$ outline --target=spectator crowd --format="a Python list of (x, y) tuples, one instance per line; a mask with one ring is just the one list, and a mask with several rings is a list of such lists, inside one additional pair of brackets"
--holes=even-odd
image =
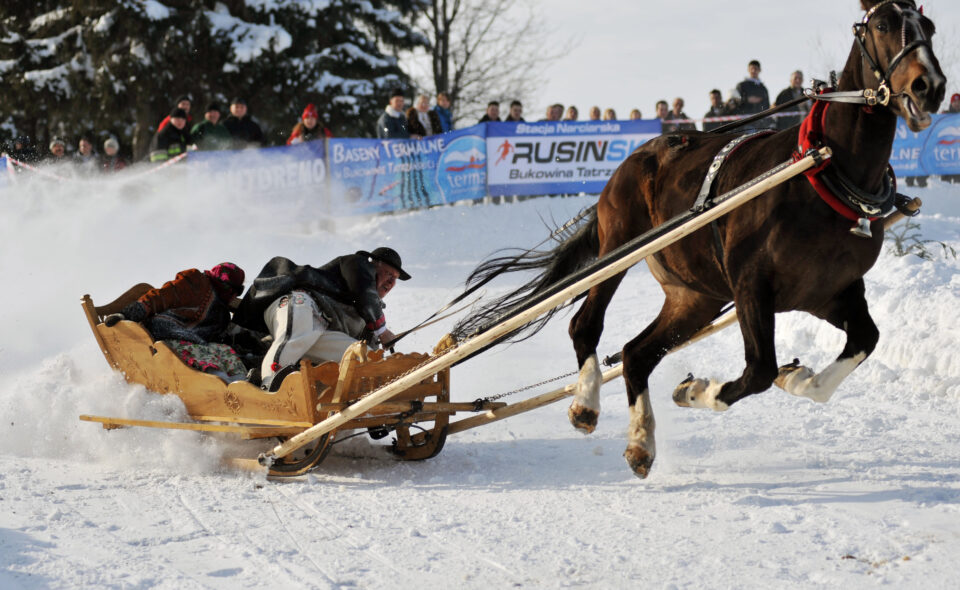
[[(177, 97), (172, 109), (158, 124), (150, 145), (148, 157), (150, 162), (169, 162), (192, 150), (220, 150), (265, 147), (268, 143), (262, 128), (250, 115), (246, 101), (241, 97), (233, 98), (225, 112), (217, 102), (208, 102), (200, 120), (195, 122), (192, 113), (193, 100), (189, 95)], [(430, 96), (423, 94), (417, 95), (408, 109), (402, 89), (392, 91), (387, 104), (376, 122), (376, 136), (381, 139), (418, 139), (451, 131), (454, 127), (451, 99), (446, 92), (437, 93), (432, 107)], [(72, 155), (68, 155), (66, 142), (61, 137), (53, 137), (44, 153), (25, 136), (18, 136), (5, 150), (14, 159), (29, 165), (71, 163), (82, 174), (118, 171), (129, 164), (120, 154), (120, 143), (111, 136), (102, 143), (102, 154), (97, 152), (93, 135), (85, 134), (79, 137)], [(771, 109), (770, 93), (760, 78), (761, 63), (752, 59), (747, 66), (747, 76), (735, 86), (725, 101), (719, 89), (711, 89), (708, 94), (710, 107), (700, 120), (702, 131), (709, 132), (734, 121)], [(795, 101), (781, 112), (738, 126), (738, 131), (769, 129), (786, 129), (799, 124), (809, 111), (810, 101), (800, 100), (804, 95), (802, 71), (790, 73), (789, 84), (775, 98), (772, 106), (782, 106)], [(658, 99), (654, 108), (664, 133), (697, 130), (697, 121), (686, 114), (684, 98), (676, 96), (671, 103)], [(332, 137), (331, 131), (321, 123), (315, 104), (307, 104), (286, 141), (287, 145)], [(502, 118), (500, 101), (491, 100), (479, 122), (525, 122), (522, 102), (518, 100), (511, 101)], [(542, 121), (579, 121), (579, 111), (576, 106), (556, 103), (547, 107)], [(587, 121), (606, 121), (619, 120), (614, 109), (591, 106), (587, 112)], [(960, 113), (960, 93), (953, 95), (945, 113)], [(926, 177), (907, 177), (907, 185), (926, 186)], [(642, 119), (641, 111), (635, 107), (629, 112), (628, 120)], [(948, 176), (945, 180), (960, 183), (960, 176)]]

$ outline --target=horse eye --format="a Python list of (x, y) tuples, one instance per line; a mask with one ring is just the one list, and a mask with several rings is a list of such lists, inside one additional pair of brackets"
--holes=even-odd
[(889, 31), (889, 29), (886, 23), (879, 23), (876, 25), (876, 29), (878, 32), (885, 33)]

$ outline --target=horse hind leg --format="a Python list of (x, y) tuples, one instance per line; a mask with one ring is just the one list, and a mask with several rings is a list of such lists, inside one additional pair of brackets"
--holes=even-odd
[(873, 351), (879, 338), (879, 332), (869, 313), (864, 295), (864, 287), (862, 278), (842, 293), (828, 312), (821, 317), (847, 334), (847, 340), (843, 350), (836, 360), (819, 373), (815, 373), (809, 368), (801, 365), (796, 358), (793, 363), (780, 367), (775, 384), (789, 393), (821, 403), (827, 403), (842, 381), (852, 373)]
[(616, 290), (626, 273), (621, 273), (591, 288), (586, 299), (570, 323), (569, 333), (573, 341), (580, 369), (573, 400), (568, 410), (568, 418), (574, 427), (585, 434), (593, 433), (597, 425), (600, 409), (599, 391), (602, 384), (602, 376), (596, 351), (603, 328), (603, 320), (605, 312)]
[(680, 406), (711, 409), (715, 411), (725, 411), (732, 404), (749, 395), (766, 390), (772, 385), (778, 374), (774, 341), (774, 299), (769, 287), (762, 283), (742, 281), (738, 285), (735, 300), (743, 338), (746, 365), (739, 379), (723, 383), (710, 379), (696, 379), (690, 376), (675, 389), (672, 399)]
[(667, 298), (658, 316), (644, 331), (625, 346), (623, 352), (624, 379), (626, 383), (630, 416), (627, 445), (624, 456), (628, 464), (637, 476), (643, 478), (647, 476), (656, 456), (655, 419), (650, 399), (648, 380), (651, 373), (668, 352), (686, 341), (714, 318), (721, 308), (723, 303), (685, 289), (665, 288)]

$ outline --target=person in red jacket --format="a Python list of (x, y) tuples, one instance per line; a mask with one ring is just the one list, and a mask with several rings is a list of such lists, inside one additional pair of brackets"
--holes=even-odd
[(315, 105), (311, 103), (306, 106), (301, 116), (301, 119), (295, 126), (286, 144), (291, 145), (313, 140), (332, 137), (332, 133), (325, 127), (319, 124), (318, 112)]
[[(189, 130), (192, 124), (192, 117), (190, 113), (192, 102), (191, 98), (186, 95), (178, 97), (175, 103), (175, 108), (183, 109), (186, 114), (187, 129)], [(162, 131), (170, 122), (170, 117), (168, 114), (159, 124), (157, 130), (158, 133)]]
[(138, 300), (124, 307), (121, 313), (112, 314), (104, 318), (104, 324), (110, 328), (122, 320), (142, 322), (155, 340), (162, 341), (187, 365), (198, 370), (211, 373), (229, 382), (245, 378), (247, 370), (235, 350), (225, 343), (231, 318), (231, 305), (243, 291), (244, 271), (233, 263), (224, 262), (206, 271), (188, 269), (177, 273), (175, 279), (142, 295)]

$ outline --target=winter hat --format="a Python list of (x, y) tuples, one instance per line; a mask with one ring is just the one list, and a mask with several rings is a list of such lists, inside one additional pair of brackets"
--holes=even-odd
[(242, 269), (233, 263), (229, 262), (224, 262), (203, 273), (209, 277), (217, 279), (230, 286), (234, 292), (238, 295), (242, 293), (245, 274)]
[(396, 269), (399, 273), (399, 279), (404, 281), (408, 280), (412, 277), (402, 269), (402, 263), (400, 255), (394, 250), (388, 247), (380, 247), (370, 252), (362, 251), (358, 251), (357, 254), (374, 260), (378, 260), (387, 264)]
[(111, 137), (106, 140), (103, 145), (105, 150), (111, 148), (115, 149), (119, 149), (119, 144), (117, 140)]
[(242, 105), (246, 106), (247, 105), (246, 100), (240, 97), (236, 97), (231, 101), (231, 105)]
[(187, 119), (187, 114), (185, 110), (181, 108), (174, 108), (170, 113), (170, 118), (180, 118)]
[(215, 102), (210, 102), (206, 107), (205, 112), (215, 111), (220, 112), (222, 112), (222, 109), (221, 109), (219, 104)]
[(190, 96), (188, 95), (180, 95), (176, 100), (174, 104), (178, 104), (183, 101), (191, 102), (192, 103), (193, 102)]
[(58, 137), (54, 137), (50, 143), (49, 145), (49, 149), (52, 150), (55, 145), (59, 145), (65, 149), (66, 145), (62, 138)]
[(392, 91), (390, 97), (393, 98), (398, 96), (403, 97), (404, 95), (403, 89), (397, 88)]
[(312, 102), (306, 106), (300, 118), (303, 119), (310, 117), (318, 119), (318, 112), (316, 107)]
[(954, 93), (951, 98), (951, 102), (957, 101), (960, 100), (960, 93)]

